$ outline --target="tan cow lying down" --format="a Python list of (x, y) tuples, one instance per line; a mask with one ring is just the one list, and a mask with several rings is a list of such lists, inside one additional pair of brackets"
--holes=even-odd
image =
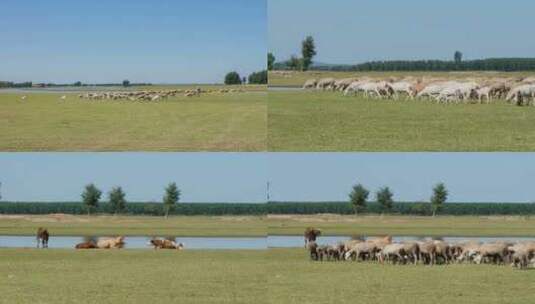
[(103, 238), (99, 239), (97, 243), (97, 247), (100, 249), (111, 249), (115, 248), (118, 249), (123, 248), (125, 243), (124, 240), (124, 236), (118, 236), (120, 237), (112, 238)]
[(171, 249), (182, 250), (185, 246), (181, 243), (177, 244), (173, 241), (164, 239), (152, 239), (149, 244), (150, 245), (154, 247), (154, 249)]

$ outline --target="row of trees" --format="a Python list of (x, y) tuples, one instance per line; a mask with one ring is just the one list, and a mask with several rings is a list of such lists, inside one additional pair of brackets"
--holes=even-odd
[[(86, 208), (88, 215), (99, 206), (100, 200), (102, 195), (102, 191), (96, 187), (93, 183), (92, 183), (85, 186), (83, 193), (81, 194), (82, 202)], [(121, 187), (113, 187), (108, 193), (108, 202), (110, 205), (112, 211), (117, 214), (125, 211), (127, 202), (125, 193)], [(165, 213), (165, 217), (167, 218), (171, 209), (174, 208), (175, 204), (179, 202), (181, 193), (176, 184), (173, 182), (168, 185), (165, 189), (165, 193), (163, 197), (163, 202)]]
[(241, 77), (239, 73), (235, 71), (227, 73), (224, 80), (225, 85), (239, 85), (248, 83), (251, 84), (267, 84), (268, 80), (267, 70), (262, 70), (264, 71), (254, 72), (247, 77)]
[(31, 82), (24, 82), (18, 83), (7, 81), (0, 81), (0, 88), (28, 88), (32, 87), (33, 83)]
[[(367, 206), (368, 199), (370, 192), (361, 184), (355, 184), (353, 187), (349, 195), (349, 201), (353, 209), (355, 214), (365, 210)], [(433, 193), (430, 199), (430, 202), (433, 216), (435, 216), (437, 212), (447, 200), (448, 195), (448, 191), (443, 183), (438, 183), (433, 189)], [(388, 212), (391, 210), (394, 203), (392, 191), (387, 187), (382, 187), (375, 194), (376, 201), (384, 211)]]

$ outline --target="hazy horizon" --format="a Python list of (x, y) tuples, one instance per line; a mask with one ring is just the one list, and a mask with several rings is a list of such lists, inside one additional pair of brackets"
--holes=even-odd
[(59, 83), (66, 84), (78, 81), (85, 83), (119, 83), (126, 79), (133, 83), (157, 83), (188, 84), (221, 83), (226, 72), (237, 71), (243, 77), (266, 68), (267, 28), (266, 0), (218, 0), (176, 1), (166, 0), (154, 2), (135, 0), (127, 2), (116, 0), (101, 2), (83, 2), (62, 0), (40, 1), (35, 0), (23, 1), (7, 0), (2, 3), (0, 14), (0, 81), (47, 83)]

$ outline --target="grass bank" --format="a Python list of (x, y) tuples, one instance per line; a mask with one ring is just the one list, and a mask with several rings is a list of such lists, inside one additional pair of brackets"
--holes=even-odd
[(306, 227), (316, 227), (322, 230), (323, 235), (388, 235), (427, 236), (515, 236), (522, 236), (531, 237), (535, 235), (535, 218), (519, 216), (439, 216), (434, 218), (427, 216), (378, 216), (330, 215), (268, 215), (268, 235), (302, 235)]
[(162, 217), (140, 216), (78, 216), (58, 214), (59, 215), (0, 215), (0, 235), (35, 235), (38, 227), (47, 227), (52, 236), (68, 236), (119, 235), (130, 236), (143, 235), (166, 236), (265, 236), (267, 232), (266, 218), (262, 216), (171, 216), (167, 219)]

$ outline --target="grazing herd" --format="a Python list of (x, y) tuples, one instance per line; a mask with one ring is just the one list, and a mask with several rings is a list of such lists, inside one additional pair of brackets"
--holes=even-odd
[[(117, 236), (119, 237), (107, 238), (100, 238), (96, 241), (92, 240), (86, 241), (75, 245), (75, 249), (122, 249), (125, 245), (125, 236)], [(177, 243), (173, 240), (167, 239), (152, 238), (147, 245), (151, 246), (155, 249), (171, 249), (180, 250), (184, 249), (184, 243)], [(39, 228), (36, 235), (37, 243), (37, 248), (48, 248), (49, 233), (46, 228)]]
[(102, 92), (87, 92), (79, 95), (79, 99), (94, 100), (117, 100), (140, 101), (150, 101), (152, 102), (164, 100), (170, 97), (175, 97), (181, 95), (185, 97), (199, 97), (203, 94), (218, 94), (231, 93), (244, 92), (244, 89), (229, 89), (225, 88), (217, 89), (204, 89), (197, 87), (198, 88), (182, 90), (180, 89), (171, 90), (149, 91), (148, 90), (140, 91), (126, 91), (122, 92), (118, 91)]
[(304, 234), (306, 247), (312, 260), (317, 261), (329, 260), (334, 261), (375, 261), (382, 264), (386, 263), (397, 264), (419, 264), (430, 265), (460, 263), (489, 264), (503, 265), (508, 264), (523, 270), (535, 264), (535, 242), (531, 241), (515, 242), (498, 241), (490, 243), (484, 243), (473, 241), (450, 243), (440, 240), (430, 240), (393, 242), (391, 236), (379, 237), (365, 239), (354, 239), (331, 245), (319, 245), (315, 240), (321, 233), (320, 229), (307, 228)]
[(338, 91), (343, 92), (344, 96), (351, 96), (362, 93), (365, 97), (398, 100), (402, 95), (406, 99), (425, 98), (434, 100), (440, 103), (489, 103), (493, 100), (504, 99), (509, 103), (517, 105), (535, 105), (535, 77), (517, 78), (478, 78), (457, 80), (435, 77), (425, 77), (417, 78), (409, 76), (401, 78), (375, 79), (369, 77), (337, 79), (333, 78), (310, 79), (305, 82), (302, 89), (312, 89), (326, 91)]

